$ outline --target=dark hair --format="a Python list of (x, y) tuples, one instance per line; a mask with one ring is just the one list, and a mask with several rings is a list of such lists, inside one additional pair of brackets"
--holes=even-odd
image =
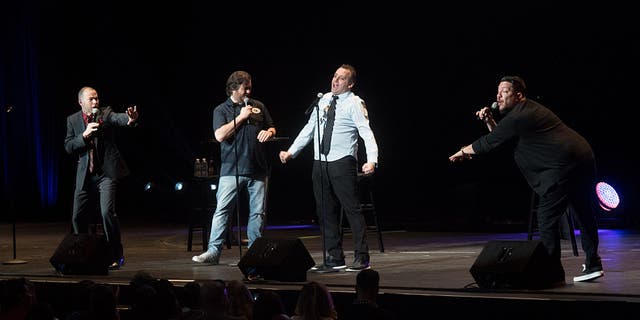
[(366, 269), (361, 271), (357, 274), (356, 281), (356, 286), (363, 289), (367, 290), (376, 289), (379, 285), (379, 273), (372, 269)]
[(185, 284), (181, 293), (180, 298), (180, 302), (182, 306), (187, 307), (191, 309), (199, 309), (200, 283), (193, 281), (193, 282), (189, 282)]
[(226, 84), (226, 90), (227, 96), (231, 96), (232, 91), (236, 90), (243, 84), (248, 85), (251, 81), (251, 77), (249, 73), (244, 71), (234, 71), (229, 77)]
[(526, 93), (527, 89), (524, 81), (521, 77), (517, 76), (503, 76), (500, 80), (500, 82), (508, 82), (512, 84), (514, 92), (518, 92), (522, 93), (523, 96), (526, 96)]
[(337, 317), (335, 308), (331, 294), (325, 285), (315, 281), (311, 281), (311, 282), (304, 284), (298, 295), (298, 299), (296, 305), (294, 314), (304, 319), (320, 319), (324, 317), (336, 318)]
[(275, 315), (280, 315), (287, 314), (286, 310), (283, 303), (282, 299), (279, 294), (275, 291), (270, 289), (266, 289), (255, 292), (258, 294), (256, 298), (255, 302), (253, 306), (253, 319), (258, 320), (262, 320), (273, 319)]

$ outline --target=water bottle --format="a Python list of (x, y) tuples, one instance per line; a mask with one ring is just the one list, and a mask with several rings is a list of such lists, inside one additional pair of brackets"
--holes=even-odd
[(202, 164), (199, 158), (197, 158), (195, 159), (194, 168), (194, 177), (200, 177), (201, 175), (201, 170), (202, 170), (201, 166)]
[(206, 159), (207, 158), (202, 158), (201, 161), (201, 171), (200, 176), (204, 178), (205, 177), (207, 177), (208, 173), (208, 165)]
[(213, 159), (209, 159), (208, 166), (208, 177), (213, 177), (215, 174), (215, 170), (213, 162)]

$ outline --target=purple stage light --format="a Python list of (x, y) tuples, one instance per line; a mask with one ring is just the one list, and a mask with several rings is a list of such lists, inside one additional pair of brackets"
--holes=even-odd
[(599, 200), (600, 205), (605, 211), (610, 211), (614, 209), (619, 205), (620, 201), (618, 194), (612, 186), (604, 182), (598, 182), (596, 185), (596, 193)]

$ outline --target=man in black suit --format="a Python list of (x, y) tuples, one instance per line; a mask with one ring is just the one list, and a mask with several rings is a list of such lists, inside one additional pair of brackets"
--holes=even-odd
[(593, 150), (588, 141), (576, 131), (568, 126), (552, 111), (538, 102), (526, 96), (527, 88), (523, 79), (518, 76), (504, 76), (499, 80), (496, 98), (500, 118), (497, 122), (488, 106), (476, 111), (477, 118), (485, 122), (489, 132), (450, 156), (449, 161), (456, 162), (471, 159), (477, 155), (484, 155), (505, 145), (513, 144), (514, 159), (525, 179), (540, 199), (536, 211), (538, 222), (540, 237), (547, 251), (562, 272), (557, 274), (556, 282), (562, 283), (565, 279), (561, 261), (561, 246), (560, 221), (570, 206), (578, 221), (581, 228), (580, 237), (585, 259), (580, 275), (573, 278), (573, 282), (590, 281), (604, 276), (602, 261), (598, 252), (599, 242), (597, 223), (595, 216), (595, 197), (594, 192), (598, 174)]
[(118, 180), (126, 176), (129, 171), (115, 143), (115, 133), (114, 128), (134, 125), (138, 117), (137, 106), (127, 108), (126, 113), (115, 113), (109, 107), (100, 109), (98, 94), (96, 90), (90, 87), (82, 87), (78, 93), (78, 100), (81, 110), (67, 117), (67, 131), (65, 141), (65, 150), (70, 154), (78, 154), (78, 160), (75, 185), (72, 222), (74, 233), (87, 233), (91, 214), (95, 208), (96, 192), (99, 196), (100, 211), (102, 216), (104, 230), (109, 249), (109, 256), (112, 262), (109, 269), (118, 269), (124, 262), (121, 240), (120, 228), (115, 206), (116, 190)]

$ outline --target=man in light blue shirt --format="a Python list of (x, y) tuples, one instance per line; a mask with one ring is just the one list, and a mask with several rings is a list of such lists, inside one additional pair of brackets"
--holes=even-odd
[[(355, 84), (356, 70), (350, 65), (344, 64), (337, 69), (331, 81), (331, 92), (323, 95), (318, 103), (318, 107), (311, 114), (309, 119), (287, 151), (281, 151), (279, 156), (282, 163), (296, 157), (306, 145), (313, 140), (314, 146), (314, 161), (312, 175), (317, 214), (324, 225), (323, 240), (326, 246), (327, 256), (323, 266), (337, 270), (346, 268), (340, 226), (340, 213), (343, 208), (352, 231), (354, 244), (354, 262), (346, 271), (357, 271), (370, 268), (369, 251), (365, 233), (366, 223), (360, 208), (357, 182), (358, 170), (358, 136), (363, 139), (366, 151), (366, 161), (362, 166), (363, 175), (372, 175), (377, 167), (378, 155), (378, 147), (373, 133), (370, 127), (367, 110), (363, 100), (351, 91)], [(322, 143), (326, 139), (330, 137), (330, 142)], [(332, 128), (324, 128), (333, 124)], [(316, 115), (320, 111), (320, 118)]]

